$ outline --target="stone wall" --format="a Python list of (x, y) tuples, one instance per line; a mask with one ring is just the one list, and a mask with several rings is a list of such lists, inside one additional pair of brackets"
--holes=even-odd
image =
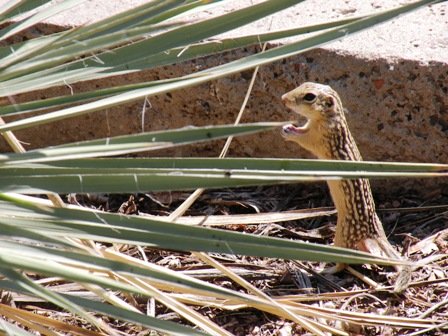
[[(347, 119), (365, 160), (371, 160), (448, 163), (448, 152), (444, 150), (447, 141), (448, 123), (448, 66), (434, 61), (426, 64), (415, 61), (376, 59), (365, 59), (331, 50), (318, 49), (261, 68), (243, 118), (242, 122), (281, 121), (296, 118), (294, 114), (284, 108), (280, 100), (282, 94), (306, 81), (312, 81), (329, 84), (338, 91), (347, 110)], [(28, 149), (80, 140), (139, 132), (143, 129), (147, 131), (192, 126), (233, 123), (241, 105), (251, 77), (251, 70), (242, 73), (197, 86), (153, 97), (118, 107), (67, 120), (17, 132), (18, 138), (28, 144)], [(203, 69), (255, 52), (255, 47), (143, 72), (135, 74), (38, 92), (19, 97), (18, 100), (43, 99), (59, 94), (68, 94), (101, 87), (173, 77)], [(236, 138), (232, 146), (231, 155), (261, 157), (303, 157), (308, 155), (293, 144), (284, 142), (277, 130), (259, 135)], [(174, 150), (176, 155), (199, 155), (214, 156), (221, 150), (218, 142), (203, 145), (184, 147)]]
[[(247, 106), (242, 122), (275, 121), (291, 120), (297, 116), (284, 108), (280, 100), (281, 95), (306, 81), (312, 81), (328, 84), (338, 91), (348, 112), (347, 117), (351, 129), (365, 160), (448, 163), (448, 152), (444, 150), (447, 143), (448, 123), (448, 65), (446, 61), (409, 59), (388, 55), (354, 52), (350, 48), (338, 49), (334, 47), (315, 50), (261, 67)], [(17, 137), (30, 149), (82, 140), (154, 130), (213, 124), (230, 124), (234, 122), (248, 87), (252, 71), (242, 73), (190, 88), (172, 92), (102, 111), (42, 126), (16, 132)], [(14, 101), (25, 101), (84, 91), (103, 87), (175, 77), (194, 72), (257, 52), (260, 46), (254, 46), (188, 62), (133, 74), (36, 92), (15, 97)], [(279, 134), (279, 129), (258, 135), (235, 138), (228, 156), (257, 157), (311, 157), (295, 144), (285, 143)], [(146, 153), (143, 155), (170, 156), (218, 156), (224, 141), (215, 141), (199, 145), (179, 147), (168, 151)], [(14, 42), (64, 29), (58, 25), (44, 24), (35, 27), (16, 38)], [(422, 189), (427, 188), (430, 183), (412, 180), (409, 185)], [(0, 139), (0, 151), (8, 151), (8, 146)], [(442, 18), (442, 12), (428, 8)], [(431, 180), (432, 187), (440, 182)], [(438, 56), (443, 48), (438, 44)]]

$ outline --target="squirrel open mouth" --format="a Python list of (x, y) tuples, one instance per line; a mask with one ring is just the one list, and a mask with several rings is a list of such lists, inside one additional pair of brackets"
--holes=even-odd
[(309, 124), (308, 120), (303, 126), (298, 126), (297, 123), (293, 123), (283, 126), (282, 130), (283, 134), (288, 135), (299, 135), (304, 134), (308, 132), (308, 122)]

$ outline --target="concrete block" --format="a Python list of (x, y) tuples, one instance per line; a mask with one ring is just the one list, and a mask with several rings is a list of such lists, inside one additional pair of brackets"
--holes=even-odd
[[(365, 159), (390, 161), (448, 163), (448, 153), (445, 149), (448, 142), (448, 38), (447, 3), (441, 3), (413, 12), (370, 30), (261, 68), (243, 118), (243, 122), (288, 120), (296, 117), (284, 108), (280, 100), (282, 94), (306, 81), (312, 81), (329, 84), (338, 91), (348, 112), (347, 116), (352, 132)], [(80, 140), (146, 131), (199, 125), (233, 123), (244, 98), (252, 72), (248, 71), (184, 90), (177, 91), (100, 112), (17, 132), (18, 138), (28, 144), (28, 149)], [(404, 3), (401, 1), (333, 1), (329, 7), (329, 1), (307, 1), (292, 8), (231, 33), (229, 36), (284, 28), (362, 14)], [(96, 88), (179, 76), (194, 72), (257, 52), (261, 46), (254, 46), (171, 66), (167, 66), (139, 73), (42, 91), (14, 97), (16, 101), (39, 99)], [(229, 156), (257, 157), (310, 157), (295, 144), (285, 143), (277, 130), (253, 136), (238, 137), (233, 142)], [(130, 0), (115, 2), (99, 0), (85, 2), (75, 15), (65, 14), (29, 30), (14, 41), (63, 29), (67, 24), (76, 25), (100, 19), (106, 15), (131, 7), (142, 1)], [(217, 156), (223, 143), (216, 141), (196, 146), (188, 146), (149, 155), (204, 156)], [(258, 1), (228, 1), (227, 7), (215, 7), (200, 15), (214, 15)], [(281, 41), (268, 47), (274, 47), (286, 41)], [(7, 150), (3, 142), (1, 150)], [(417, 188), (426, 185), (419, 182)]]

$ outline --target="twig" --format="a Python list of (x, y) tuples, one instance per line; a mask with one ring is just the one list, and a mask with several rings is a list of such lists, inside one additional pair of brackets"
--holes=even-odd
[(331, 288), (342, 292), (347, 291), (347, 290), (337, 284), (329, 279), (318, 272), (315, 271), (301, 262), (294, 260), (293, 263), (295, 264), (299, 267), (303, 269), (314, 276), (315, 277), (321, 282), (325, 284)]
[(251, 293), (258, 297), (269, 304), (282, 311), (283, 315), (307, 329), (313, 332), (317, 335), (325, 335), (324, 331), (335, 333), (337, 330), (305, 317), (298, 315), (289, 309), (289, 307), (278, 302), (251, 284), (245, 280), (228, 268), (206, 254), (201, 252), (194, 252), (193, 255), (200, 259), (205, 263), (217, 269)]
[(445, 322), (431, 327), (429, 328), (423, 329), (419, 331), (409, 334), (407, 335), (410, 336), (416, 336), (424, 334), (424, 335), (428, 335), (428, 331), (429, 332), (433, 330), (438, 329), (443, 330), (441, 329), (446, 329), (447, 326), (448, 328), (448, 322)]
[[(188, 209), (202, 194), (206, 190), (203, 188), (198, 188), (174, 211), (167, 217), (171, 221), (175, 221), (179, 217), (183, 215)], [(257, 66), (254, 70), (249, 86), (239, 112), (235, 121), (233, 125), (238, 125), (241, 119), (246, 107), (249, 98), (252, 91), (256, 76), (258, 72), (259, 66)], [(224, 158), (228, 151), (230, 145), (233, 139), (233, 136), (229, 136), (218, 158)], [(267, 43), (265, 43), (262, 48), (262, 52), (266, 49)]]
[[(2, 135), (13, 150), (16, 153), (25, 153), (26, 149), (24, 148), (20, 142), (16, 137), (12, 131), (7, 131), (0, 134), (2, 134)], [(65, 204), (59, 195), (55, 193), (47, 193), (46, 195), (55, 207), (63, 207), (66, 205)], [(5, 124), (4, 120), (0, 117), (0, 125), (4, 125)]]
[(348, 271), (359, 279), (375, 289), (377, 289), (379, 288), (379, 284), (368, 277), (357, 271), (350, 266), (346, 266), (347, 271)]
[(425, 318), (433, 312), (443, 306), (448, 304), (448, 299), (446, 299), (438, 303), (431, 307), (423, 313), (417, 318), (422, 319), (424, 319)]
[(346, 310), (347, 307), (351, 302), (359, 297), (367, 297), (382, 304), (383, 306), (387, 307), (387, 305), (378, 298), (368, 293), (358, 293), (348, 298), (343, 304), (340, 309)]

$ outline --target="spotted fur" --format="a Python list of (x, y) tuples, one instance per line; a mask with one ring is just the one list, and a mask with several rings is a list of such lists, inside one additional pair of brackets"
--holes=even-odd
[[(281, 97), (287, 107), (308, 119), (306, 125), (302, 127), (292, 125), (284, 126), (282, 134), (286, 140), (295, 142), (321, 159), (357, 161), (362, 161), (361, 155), (351, 134), (346, 120), (342, 103), (338, 94), (329, 86), (313, 83), (305, 83)], [(360, 178), (348, 180), (330, 180), (328, 183), (332, 198), (338, 213), (335, 240), (336, 246), (362, 250), (377, 255), (398, 259), (401, 257), (388, 241), (381, 222), (376, 213), (375, 206), (368, 179)], [(397, 283), (402, 282), (406, 285), (409, 280), (410, 272), (406, 271), (402, 277)], [(403, 290), (402, 285), (397, 291)]]
[[(369, 179), (353, 179), (351, 180), (330, 181), (329, 185), (331, 193), (338, 211), (339, 217), (338, 223), (342, 224), (337, 233), (337, 245), (352, 248), (357, 248), (360, 241), (364, 240), (367, 238), (385, 237), (382, 225), (375, 211), (375, 204), (372, 196)], [(321, 130), (327, 141), (326, 143), (320, 142), (327, 150), (321, 149), (326, 152), (324, 159), (357, 161), (361, 161), (362, 157), (350, 132), (343, 111), (342, 106), (336, 105), (334, 109), (338, 118), (331, 117), (331, 122), (326, 122), (334, 126), (327, 128), (322, 126)]]

